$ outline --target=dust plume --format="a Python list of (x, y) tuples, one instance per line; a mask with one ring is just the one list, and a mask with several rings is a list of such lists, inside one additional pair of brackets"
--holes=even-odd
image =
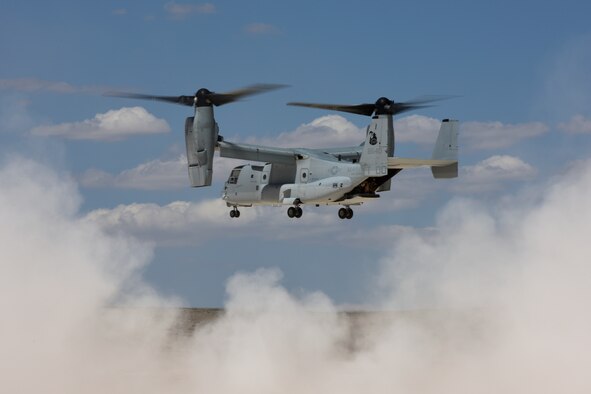
[(591, 249), (588, 245), (591, 224), (591, 161), (580, 162), (545, 185), (503, 198), (494, 208), (472, 200), (453, 200), (439, 214), (434, 228), (403, 233), (383, 259), (374, 304), (389, 310), (411, 310), (407, 312), (377, 314), (358, 322), (355, 329), (322, 292), (295, 296), (281, 286), (281, 273), (273, 269), (237, 274), (228, 281), (225, 315), (179, 339), (174, 336), (177, 317), (173, 311), (180, 301), (164, 299), (140, 281), (139, 270), (151, 260), (152, 249), (122, 234), (108, 235), (79, 215), (80, 197), (74, 180), (31, 160), (12, 156), (0, 166), (0, 303), (3, 313), (0, 329), (0, 388), (1, 392), (43, 393), (149, 393), (172, 392), (222, 393), (331, 393), (386, 392), (457, 393), (590, 392), (591, 338)]

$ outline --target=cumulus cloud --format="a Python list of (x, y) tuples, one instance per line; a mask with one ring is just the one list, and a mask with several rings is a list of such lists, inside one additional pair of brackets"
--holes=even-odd
[(586, 118), (579, 114), (580, 115), (575, 115), (567, 122), (563, 123), (559, 123), (558, 128), (563, 131), (568, 133), (579, 134), (584, 134), (591, 133), (591, 120)]
[(480, 150), (507, 148), (525, 139), (537, 137), (545, 133), (549, 130), (548, 126), (540, 122), (535, 122), (512, 124), (505, 124), (499, 121), (489, 122), (477, 122), (471, 121), (469, 122), (464, 122), (460, 124), (461, 130), (460, 130), (462, 141), (465, 141), (466, 145), (469, 149)]
[(517, 157), (506, 155), (495, 155), (481, 161), (474, 165), (462, 167), (459, 178), (451, 187), (452, 190), (464, 192), (487, 192), (499, 188), (503, 182), (510, 181), (525, 180), (533, 178), (538, 173), (534, 167)]
[[(112, 209), (99, 209), (92, 211), (85, 216), (87, 221), (96, 223), (110, 231), (134, 234), (138, 236), (148, 233), (154, 233), (166, 231), (172, 238), (192, 228), (208, 225), (208, 232), (210, 226), (221, 225), (220, 221), (228, 216), (225, 202), (220, 199), (213, 199), (196, 202), (178, 201), (162, 206), (151, 203), (136, 203), (128, 205), (120, 205)], [(231, 222), (229, 216), (227, 221), (243, 226), (252, 220), (252, 216), (246, 213), (238, 220)]]
[(179, 3), (172, 1), (165, 4), (164, 7), (165, 11), (174, 19), (183, 19), (193, 14), (211, 14), (216, 12), (215, 4), (209, 3), (202, 3), (198, 4), (192, 3)]
[(269, 146), (292, 147), (301, 147), (320, 148), (346, 146), (355, 146), (360, 144), (365, 138), (365, 128), (360, 128), (355, 125), (340, 115), (328, 115), (315, 119), (309, 123), (302, 124), (293, 131), (285, 132), (281, 133), (277, 136), (262, 138), (251, 138), (246, 140), (247, 143), (259, 144)]
[(139, 238), (159, 245), (204, 243), (213, 238), (221, 236), (228, 237), (245, 237), (244, 232), (232, 232), (233, 229), (246, 228), (254, 225), (261, 230), (256, 232), (256, 236), (268, 239), (289, 239), (296, 235), (292, 232), (283, 231), (283, 226), (288, 223), (298, 230), (298, 238), (311, 238), (329, 231), (334, 226), (339, 224), (335, 213), (310, 208), (305, 211), (305, 220), (295, 221), (287, 217), (285, 208), (256, 207), (252, 208), (240, 208), (241, 214), (240, 219), (231, 219), (228, 214), (230, 210), (221, 198), (201, 200), (197, 202), (177, 201), (164, 205), (144, 203), (123, 204), (110, 209), (99, 209), (89, 212), (86, 216), (86, 220), (93, 223), (111, 233), (127, 233)]
[(409, 142), (426, 145), (434, 146), (441, 124), (441, 120), (435, 119), (430, 117), (419, 115), (411, 115), (404, 117), (395, 119), (394, 123), (396, 139), (397, 142)]
[[(142, 284), (136, 273), (150, 259), (151, 249), (121, 234), (110, 236), (88, 220), (79, 218), (80, 198), (72, 179), (28, 160), (15, 159), (1, 165), (0, 221), (0, 303), (5, 317), (0, 328), (1, 367), (4, 372), (0, 387), (4, 392), (91, 393), (138, 391), (144, 393), (171, 392), (262, 393), (319, 391), (340, 393), (375, 392), (471, 393), (494, 392), (589, 393), (588, 366), (591, 362), (591, 315), (587, 304), (591, 296), (591, 251), (588, 247), (591, 218), (591, 161), (580, 162), (547, 184), (534, 200), (488, 205), (475, 200), (455, 199), (442, 210), (430, 232), (405, 228), (395, 233), (392, 248), (382, 260), (378, 283), (381, 290), (373, 304), (389, 308), (411, 308), (405, 312), (358, 315), (350, 325), (326, 296), (318, 292), (303, 292), (297, 297), (281, 286), (281, 273), (275, 269), (235, 274), (227, 283), (226, 311), (217, 320), (184, 334), (175, 329), (175, 316), (170, 309), (129, 308), (138, 304), (173, 306)], [(127, 308), (104, 308), (115, 303)]]
[[(187, 156), (183, 154), (173, 159), (157, 159), (142, 163), (133, 168), (124, 170), (117, 174), (113, 174), (99, 169), (92, 168), (85, 171), (79, 178), (81, 185), (85, 187), (94, 188), (114, 188), (148, 190), (164, 190), (184, 188), (189, 187), (189, 181), (187, 171)], [(243, 164), (243, 161), (231, 159), (222, 159), (216, 154), (214, 157), (214, 176), (213, 181), (225, 181), (234, 167)]]
[(188, 187), (187, 164), (186, 156), (182, 155), (176, 159), (170, 160), (158, 159), (143, 163), (131, 169), (124, 170), (120, 173), (115, 175), (96, 169), (88, 169), (80, 178), (81, 185), (87, 187), (103, 188), (107, 187), (124, 188), (146, 190), (156, 190)]
[(507, 155), (495, 155), (480, 162), (473, 166), (469, 166), (465, 167), (466, 175), (468, 177), (472, 177), (476, 179), (519, 179), (533, 175), (535, 171), (533, 167), (519, 158)]
[(44, 125), (35, 127), (31, 131), (32, 134), (40, 136), (55, 136), (70, 139), (86, 140), (113, 141), (119, 140), (136, 135), (164, 133), (170, 132), (171, 128), (165, 120), (157, 118), (142, 107), (124, 107), (117, 110), (111, 110), (104, 113), (97, 114), (92, 118), (77, 122), (65, 123), (54, 125)]

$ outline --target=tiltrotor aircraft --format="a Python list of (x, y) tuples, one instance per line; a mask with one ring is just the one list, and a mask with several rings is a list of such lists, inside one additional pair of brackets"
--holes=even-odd
[(453, 178), (458, 176), (458, 121), (447, 119), (442, 121), (431, 159), (402, 158), (394, 156), (395, 142), (393, 115), (425, 106), (436, 99), (417, 100), (408, 102), (395, 102), (382, 96), (374, 103), (351, 105), (339, 105), (292, 102), (287, 105), (292, 105), (348, 112), (372, 117), (366, 131), (366, 139), (359, 146), (321, 149), (271, 147), (225, 141), (220, 134), (213, 107), (229, 103), (250, 95), (272, 90), (282, 86), (261, 84), (226, 93), (215, 93), (203, 88), (198, 90), (193, 96), (158, 96), (118, 92), (108, 93), (109, 96), (156, 100), (194, 107), (194, 115), (185, 119), (185, 135), (189, 178), (192, 187), (210, 186), (212, 181), (214, 151), (218, 149), (220, 157), (241, 159), (262, 164), (246, 164), (233, 168), (225, 184), (222, 198), (231, 209), (230, 216), (237, 219), (240, 215), (239, 207), (250, 207), (256, 205), (288, 205), (287, 214), (291, 218), (299, 218), (303, 215), (302, 205), (341, 205), (337, 215), (342, 219), (350, 219), (354, 216), (351, 207), (379, 197), (379, 193), (391, 190), (391, 178), (404, 169), (425, 166), (431, 167), (434, 178)]

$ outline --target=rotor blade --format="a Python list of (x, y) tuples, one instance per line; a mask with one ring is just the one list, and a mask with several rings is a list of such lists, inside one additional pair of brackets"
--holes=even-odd
[(351, 113), (368, 116), (372, 115), (375, 109), (375, 104), (344, 105), (332, 104), (306, 103), (304, 102), (291, 102), (286, 105), (323, 109)]
[(423, 95), (425, 96), (420, 96), (413, 99), (405, 102), (407, 104), (415, 105), (419, 105), (441, 101), (459, 97), (461, 97), (457, 95)]
[(400, 113), (423, 108), (433, 107), (433, 105), (422, 105), (412, 104), (408, 102), (404, 102), (406, 103), (393, 103), (389, 111), (390, 114), (395, 115)]
[(104, 96), (115, 97), (150, 100), (161, 101), (178, 104), (189, 106), (194, 106), (194, 96), (159, 96), (142, 94), (125, 92), (120, 92), (114, 91), (112, 92), (107, 92), (103, 94)]
[(285, 87), (288, 85), (274, 84), (256, 84), (244, 88), (232, 91), (225, 93), (214, 93), (213, 91), (209, 97), (209, 99), (213, 105), (219, 106), (242, 99), (244, 97), (248, 96), (262, 93), (274, 90)]
[(393, 102), (390, 109), (389, 113), (393, 115), (400, 113), (417, 109), (433, 107), (432, 103), (457, 97), (452, 95), (430, 95), (426, 96), (421, 96), (414, 99), (403, 102)]

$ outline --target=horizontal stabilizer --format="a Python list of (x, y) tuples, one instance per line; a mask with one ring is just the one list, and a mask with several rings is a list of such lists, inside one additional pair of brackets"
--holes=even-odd
[(388, 169), (401, 169), (421, 167), (425, 166), (432, 167), (445, 167), (456, 164), (457, 166), (457, 160), (446, 160), (424, 159), (409, 158), (390, 157), (388, 160)]
[(388, 159), (388, 169), (402, 169), (422, 167), (426, 166), (431, 168), (433, 177), (437, 179), (443, 179), (454, 178), (458, 176), (458, 160), (447, 160), (425, 159), (403, 158), (393, 157)]

